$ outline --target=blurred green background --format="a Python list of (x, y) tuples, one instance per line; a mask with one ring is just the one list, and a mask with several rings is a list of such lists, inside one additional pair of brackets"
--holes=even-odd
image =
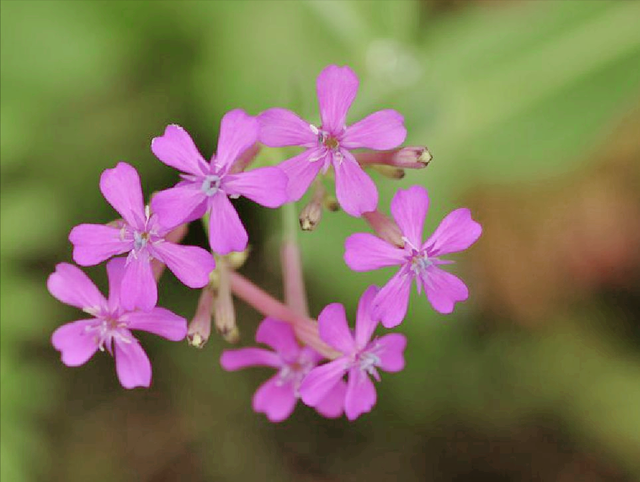
[[(3, 481), (205, 481), (212, 480), (389, 481), (640, 481), (640, 28), (639, 1), (440, 1), (147, 1), (2, 1), (1, 6), (1, 396), (1, 476)], [(153, 158), (148, 143), (171, 122), (187, 127), (206, 157), (214, 150), (219, 120), (225, 111), (238, 106), (253, 114), (274, 105), (295, 109), (310, 119), (318, 118), (313, 79), (328, 63), (349, 64), (361, 78), (361, 89), (351, 112), (352, 121), (379, 108), (396, 108), (405, 115), (409, 144), (427, 144), (436, 158), (428, 168), (395, 182), (375, 175), (384, 210), (396, 188), (422, 183), (433, 197), (428, 230), (454, 207), (469, 206), (486, 231), (475, 247), (458, 256), (454, 271), (467, 281), (472, 296), (450, 316), (437, 316), (425, 300), (413, 294), (410, 313), (400, 330), (408, 335), (407, 368), (401, 374), (382, 376), (375, 410), (354, 423), (324, 420), (300, 405), (290, 420), (276, 426), (250, 410), (251, 394), (269, 372), (258, 369), (229, 374), (216, 362), (226, 343), (214, 336), (203, 351), (141, 335), (155, 367), (152, 389), (126, 391), (118, 385), (111, 360), (101, 355), (79, 369), (65, 368), (49, 342), (53, 329), (79, 315), (47, 294), (44, 281), (57, 262), (72, 261), (67, 233), (78, 222), (108, 222), (115, 216), (97, 189), (100, 172), (123, 159), (141, 171), (146, 195), (174, 184), (177, 174)], [(353, 314), (358, 296), (369, 283), (383, 283), (391, 272), (351, 273), (342, 262), (343, 238), (366, 226), (342, 213), (327, 213), (316, 232), (300, 234), (313, 314), (331, 301), (342, 301)], [(278, 253), (280, 214), (240, 201), (255, 250), (243, 272), (275, 294), (281, 293)], [(161, 286), (161, 303), (188, 318), (194, 313), (197, 295), (166, 275)], [(237, 306), (243, 344), (250, 344), (260, 317), (240, 302)], [(204, 243), (200, 226), (193, 225), (187, 241)], [(87, 269), (104, 286), (103, 267)]]

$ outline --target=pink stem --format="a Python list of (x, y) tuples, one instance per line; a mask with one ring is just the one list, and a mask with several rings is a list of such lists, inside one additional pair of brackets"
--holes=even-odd
[(308, 318), (309, 314), (307, 302), (307, 298), (302, 270), (299, 247), (295, 241), (288, 240), (284, 240), (281, 249), (281, 254), (284, 288), (284, 295), (285, 303), (296, 312)]

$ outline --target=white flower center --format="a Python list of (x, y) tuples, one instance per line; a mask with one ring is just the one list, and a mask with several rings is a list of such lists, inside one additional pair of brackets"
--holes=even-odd
[(204, 194), (208, 196), (212, 196), (218, 192), (220, 188), (221, 182), (221, 177), (214, 175), (209, 175), (204, 178), (201, 186), (201, 190)]

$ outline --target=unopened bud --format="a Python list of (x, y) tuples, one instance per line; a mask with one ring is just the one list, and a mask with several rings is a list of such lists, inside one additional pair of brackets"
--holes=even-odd
[(322, 218), (323, 210), (323, 206), (326, 196), (326, 191), (321, 182), (316, 182), (314, 185), (314, 189), (312, 198), (309, 202), (303, 209), (300, 214), (299, 219), (301, 229), (305, 231), (313, 231), (317, 226)]
[(421, 169), (427, 166), (432, 161), (432, 155), (426, 146), (409, 146), (386, 151), (371, 151), (358, 153), (354, 154), (358, 162), (362, 165), (385, 165), (392, 166), (403, 169)]
[(381, 174), (391, 179), (400, 179), (404, 178), (405, 174), (404, 168), (403, 169), (389, 165), (376, 164), (371, 167)]
[(363, 217), (379, 237), (399, 247), (404, 247), (404, 241), (402, 238), (402, 233), (395, 222), (377, 210), (370, 212), (364, 213)]
[(328, 210), (332, 212), (336, 212), (340, 210), (340, 205), (336, 198), (335, 197), (331, 195), (327, 195), (324, 200), (324, 207)]
[(239, 340), (239, 333), (236, 324), (235, 312), (230, 285), (229, 268), (224, 261), (219, 264), (220, 272), (220, 282), (216, 294), (214, 305), (214, 318), (216, 329), (225, 340), (229, 342), (234, 343)]
[(197, 348), (202, 348), (208, 340), (211, 331), (212, 313), (212, 309), (214, 294), (211, 287), (207, 286), (202, 291), (198, 303), (196, 312), (193, 319), (189, 325), (188, 329), (187, 338), (189, 344)]

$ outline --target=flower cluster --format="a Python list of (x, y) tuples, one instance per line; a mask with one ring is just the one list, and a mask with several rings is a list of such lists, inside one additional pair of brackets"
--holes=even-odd
[[(257, 329), (255, 340), (271, 349), (251, 347), (222, 351), (220, 363), (228, 372), (255, 365), (273, 368), (277, 372), (254, 393), (253, 408), (275, 422), (287, 419), (299, 400), (329, 419), (345, 415), (350, 421), (371, 410), (377, 398), (373, 380), (380, 381), (380, 371), (393, 373), (403, 370), (406, 336), (396, 333), (375, 336), (379, 322), (386, 328), (397, 327), (406, 316), (412, 281), (439, 313), (452, 313), (455, 303), (468, 299), (468, 287), (457, 277), (440, 268), (452, 262), (441, 257), (470, 247), (481, 235), (481, 226), (472, 219), (468, 209), (457, 209), (445, 217), (434, 233), (423, 242), (423, 227), (429, 203), (427, 191), (420, 185), (397, 191), (391, 203), (391, 219), (378, 210), (378, 190), (364, 168), (372, 168), (392, 178), (402, 178), (405, 169), (424, 168), (432, 158), (425, 147), (401, 146), (406, 136), (403, 117), (394, 110), (380, 110), (351, 125), (346, 124), (347, 113), (356, 96), (360, 81), (350, 67), (326, 67), (316, 79), (321, 123), (311, 124), (287, 109), (271, 108), (254, 117), (239, 109), (228, 112), (221, 120), (217, 153), (207, 162), (186, 131), (173, 124), (151, 142), (152, 153), (163, 163), (181, 172), (178, 184), (152, 196), (150, 204), (145, 205), (138, 172), (124, 161), (101, 174), (100, 191), (120, 217), (107, 225), (79, 224), (69, 233), (75, 264), (89, 267), (106, 261), (110, 295), (106, 299), (79, 267), (61, 262), (47, 281), (52, 296), (87, 313), (89, 317), (63, 325), (53, 333), (52, 342), (67, 366), (83, 365), (100, 349), (114, 356), (118, 378), (124, 388), (151, 386), (151, 364), (131, 330), (147, 331), (176, 342), (187, 338), (192, 345), (202, 347), (210, 336), (212, 322), (227, 341), (237, 340), (233, 294), (266, 316)], [(382, 287), (370, 286), (359, 300), (354, 330), (350, 330), (343, 304), (329, 303), (314, 320), (308, 315), (298, 247), (287, 238), (282, 251), (285, 302), (279, 302), (236, 271), (246, 261), (249, 236), (231, 200), (241, 196), (270, 209), (298, 201), (311, 188), (311, 199), (301, 212), (300, 225), (310, 231), (319, 223), (324, 207), (342, 208), (347, 214), (364, 219), (376, 233), (355, 233), (346, 239), (344, 261), (355, 272), (399, 265), (399, 271)], [(157, 284), (166, 266), (185, 286), (202, 290), (194, 316), (188, 327), (186, 319), (158, 306)], [(303, 151), (275, 166), (248, 169), (262, 147), (300, 146)], [(207, 230), (209, 249), (181, 244), (188, 223), (201, 219)], [(335, 180), (335, 202), (323, 186), (326, 179)]]

